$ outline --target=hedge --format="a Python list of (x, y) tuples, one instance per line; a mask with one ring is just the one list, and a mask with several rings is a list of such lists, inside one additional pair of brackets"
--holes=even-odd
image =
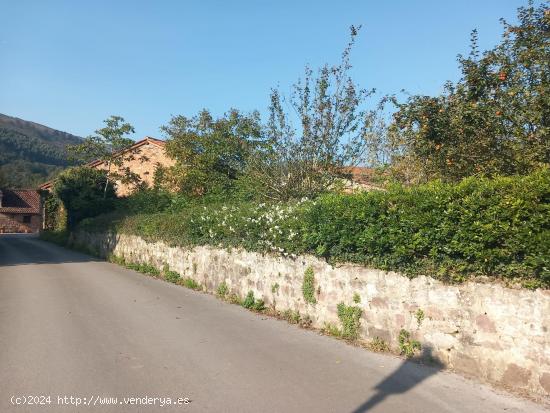
[(170, 244), (183, 246), (210, 245), (225, 247), (241, 247), (255, 251), (271, 251), (285, 255), (310, 253), (334, 262), (353, 262), (388, 270), (396, 270), (411, 276), (422, 274), (450, 282), (460, 282), (474, 276), (484, 276), (516, 281), (525, 286), (549, 288), (550, 279), (550, 171), (546, 169), (525, 177), (503, 177), (492, 179), (469, 178), (458, 184), (433, 183), (409, 188), (394, 186), (386, 190), (347, 195), (329, 194), (312, 201), (305, 200), (286, 204), (259, 204), (245, 203), (197, 205), (187, 205), (184, 210), (147, 214), (125, 215), (106, 215), (84, 221), (79, 228), (89, 231), (111, 230), (138, 235), (150, 240), (162, 240)]

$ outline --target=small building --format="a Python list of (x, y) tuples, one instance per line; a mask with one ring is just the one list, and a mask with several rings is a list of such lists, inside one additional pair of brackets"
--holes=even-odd
[(34, 233), (39, 231), (42, 227), (42, 217), (41, 198), (38, 191), (30, 189), (0, 189), (0, 233)]
[[(124, 175), (126, 170), (136, 175), (139, 179), (138, 184), (143, 184), (149, 187), (153, 185), (155, 172), (159, 166), (168, 167), (173, 165), (175, 161), (168, 157), (165, 151), (165, 142), (161, 140), (150, 137), (145, 137), (128, 148), (118, 152), (117, 156), (121, 158), (121, 164), (117, 170), (112, 171)], [(129, 195), (135, 190), (137, 184), (115, 181), (117, 196), (122, 197)], [(109, 165), (99, 159), (88, 164), (87, 166), (94, 169), (107, 170)], [(38, 189), (43, 190), (50, 191), (53, 185), (53, 181), (49, 181), (41, 185)]]

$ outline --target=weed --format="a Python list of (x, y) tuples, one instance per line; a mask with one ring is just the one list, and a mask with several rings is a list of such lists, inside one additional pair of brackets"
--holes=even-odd
[(412, 340), (410, 334), (407, 330), (401, 329), (399, 335), (398, 342), (399, 340), (399, 347), (402, 354), (408, 358), (413, 357), (416, 351), (421, 350), (421, 343), (416, 340)]
[(227, 301), (232, 304), (235, 304), (242, 305), (241, 299), (239, 298), (237, 294), (233, 293), (227, 297)]
[(371, 351), (378, 352), (387, 352), (390, 350), (388, 345), (385, 340), (382, 339), (378, 337), (374, 337), (368, 345), (368, 347)]
[(248, 309), (250, 309), (254, 306), (255, 300), (254, 295), (252, 291), (249, 291), (249, 292), (245, 298), (242, 303), (242, 306)]
[(188, 277), (183, 280), (182, 284), (186, 287), (190, 289), (197, 290), (201, 290), (201, 287), (199, 283), (198, 283), (193, 279)]
[(176, 272), (175, 271), (167, 270), (168, 271), (164, 271), (164, 279), (169, 282), (177, 284), (180, 280), (181, 279), (180, 275)]
[(301, 317), (299, 312), (288, 309), (282, 313), (282, 317), (287, 321), (292, 324), (298, 324), (300, 321)]
[(271, 290), (273, 294), (277, 294), (279, 290), (280, 287), (278, 283), (276, 283), (272, 285)]
[(361, 298), (359, 294), (358, 293), (354, 293), (353, 298), (353, 302), (357, 304), (361, 303)]
[(345, 338), (350, 340), (354, 340), (358, 338), (359, 334), (360, 324), (360, 318), (362, 314), (362, 310), (360, 307), (352, 306), (346, 306), (343, 302), (338, 304), (337, 308), (338, 312), (338, 316), (342, 324), (342, 330), (341, 335)]
[(418, 327), (420, 327), (425, 317), (425, 314), (423, 310), (422, 309), (418, 309), (415, 313), (415, 317), (417, 321)]
[(303, 283), (302, 288), (303, 296), (306, 302), (310, 304), (316, 304), (315, 292), (314, 281), (314, 273), (313, 269), (310, 265), (305, 271), (303, 279)]
[(149, 264), (133, 263), (125, 263), (125, 267), (139, 272), (145, 274), (157, 277), (161, 274), (159, 270), (155, 267)]
[(313, 321), (310, 316), (306, 314), (305, 316), (301, 317), (301, 319), (299, 321), (299, 325), (304, 328), (308, 328), (312, 326)]
[(253, 291), (249, 291), (249, 292), (245, 298), (242, 303), (242, 306), (248, 309), (254, 310), (257, 311), (262, 311), (266, 309), (265, 304), (263, 300), (262, 299), (256, 300), (255, 300)]
[(107, 261), (112, 263), (124, 266), (126, 265), (125, 261), (123, 257), (112, 254), (109, 254), (107, 257)]
[(229, 290), (227, 284), (224, 282), (223, 282), (217, 287), (216, 294), (220, 297), (225, 298)]
[(341, 337), (342, 334), (340, 330), (338, 327), (331, 323), (325, 323), (323, 328), (323, 332), (326, 334), (337, 337)]
[(259, 299), (257, 300), (256, 300), (252, 308), (254, 310), (260, 312), (264, 311), (266, 309), (264, 300), (260, 299)]

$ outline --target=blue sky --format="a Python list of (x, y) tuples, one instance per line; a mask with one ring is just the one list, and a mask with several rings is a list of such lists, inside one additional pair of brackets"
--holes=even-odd
[(525, 5), (527, 0), (481, 0), (291, 1), (176, 1), (160, 0), (154, 1), (90, 0), (86, 1), (0, 0), (0, 113), (19, 117), (82, 136), (90, 135), (111, 114), (121, 115), (136, 127), (135, 139), (147, 135), (163, 138), (158, 128), (176, 114), (192, 115), (204, 107), (219, 115), (231, 107), (247, 111), (255, 109), (265, 112), (271, 87), (279, 86), (285, 94), (302, 73), (305, 64), (317, 67), (325, 62), (336, 63), (348, 39), (348, 26), (363, 24), (363, 29), (352, 54), (353, 78), (364, 88), (376, 87), (380, 94), (395, 93), (404, 88), (410, 93), (433, 94), (440, 91), (445, 80), (457, 80), (456, 54), (467, 53), (471, 28), (478, 28), (481, 49), (489, 48), (498, 42), (501, 33), (500, 16), (513, 21), (517, 7)]

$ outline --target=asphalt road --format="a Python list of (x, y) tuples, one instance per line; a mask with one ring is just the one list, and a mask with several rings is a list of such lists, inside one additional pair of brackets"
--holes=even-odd
[[(210, 295), (192, 291), (26, 236), (0, 235), (0, 412), (127, 412), (193, 411), (198, 412), (490, 412), (544, 412), (543, 406), (510, 396), (450, 373), (404, 361), (394, 356), (372, 353), (345, 343), (223, 302)], [(189, 398), (189, 404), (167, 405), (167, 399)]]

